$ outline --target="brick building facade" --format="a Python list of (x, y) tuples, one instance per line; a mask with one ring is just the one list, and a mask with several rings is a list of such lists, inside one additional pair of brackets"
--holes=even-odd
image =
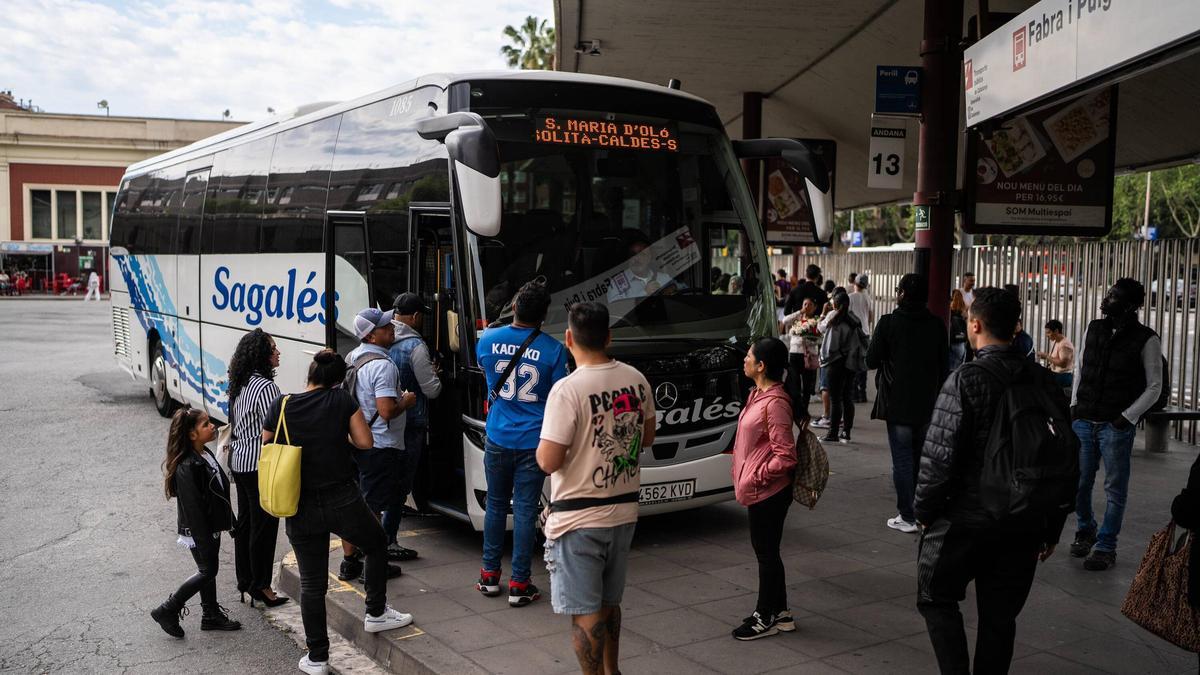
[(55, 278), (86, 276), (93, 269), (103, 276), (107, 261), (108, 223), (114, 198), (126, 166), (242, 124), (233, 122), (59, 114), (39, 112), (13, 100), (11, 93), (0, 91), (0, 268), (27, 271), (36, 289), (53, 289)]

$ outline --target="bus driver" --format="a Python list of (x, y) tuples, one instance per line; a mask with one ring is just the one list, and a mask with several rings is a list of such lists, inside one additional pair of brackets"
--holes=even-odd
[(640, 298), (660, 293), (671, 294), (677, 290), (677, 284), (671, 276), (653, 267), (654, 257), (649, 240), (639, 233), (631, 241), (629, 247), (630, 254), (628, 271), (615, 274), (608, 292), (608, 302), (620, 300)]

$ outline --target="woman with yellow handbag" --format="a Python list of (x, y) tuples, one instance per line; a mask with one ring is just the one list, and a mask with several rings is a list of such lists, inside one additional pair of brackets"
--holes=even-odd
[(366, 554), (366, 613), (364, 625), (366, 632), (379, 632), (410, 625), (413, 617), (386, 606), (387, 538), (380, 523), (365, 502), (356, 482), (358, 475), (353, 452), (373, 447), (372, 433), (354, 397), (338, 386), (345, 378), (346, 364), (340, 355), (329, 349), (318, 352), (309, 369), (305, 392), (284, 396), (272, 405), (263, 422), (263, 453), (260, 459), (260, 490), (265, 511), (278, 513), (293, 486), (271, 484), (271, 480), (282, 480), (287, 471), (272, 472), (269, 465), (278, 456), (286, 462), (286, 454), (278, 450), (297, 450), (299, 455), (299, 489), (294, 514), (286, 518), (285, 529), (295, 553), (301, 578), (300, 605), (308, 651), (298, 664), (303, 672), (320, 675), (329, 672), (329, 642), (326, 623), (325, 596), (328, 586), (329, 543), (331, 533), (353, 543)]

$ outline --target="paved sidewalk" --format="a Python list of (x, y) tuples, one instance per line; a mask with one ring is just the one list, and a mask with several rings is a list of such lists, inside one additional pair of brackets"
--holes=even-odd
[[(855, 443), (829, 447), (833, 475), (819, 505), (812, 512), (794, 504), (782, 539), (790, 602), (799, 630), (749, 643), (736, 642), (728, 634), (755, 605), (756, 570), (743, 508), (732, 502), (689, 512), (644, 519), (639, 523), (630, 562), (621, 645), (621, 668), (626, 675), (681, 673), (936, 673), (936, 665), (921, 617), (915, 609), (916, 537), (886, 529), (884, 521), (896, 513), (883, 423), (866, 420), (855, 429)], [(484, 598), (472, 588), (478, 572), (481, 536), (462, 524), (439, 518), (406, 519), (404, 545), (420, 550), (422, 559), (404, 565), (405, 575), (389, 583), (389, 603), (416, 616), (414, 627), (379, 636), (362, 634), (361, 586), (331, 580), (330, 623), (396, 672), (568, 673), (579, 670), (571, 649), (567, 619), (551, 614), (544, 563), (536, 559), (534, 581), (543, 590), (543, 600), (527, 608), (510, 609), (505, 598)], [(1145, 632), (1120, 615), (1119, 607), (1151, 534), (1169, 520), (1169, 502), (1185, 482), (1197, 449), (1175, 443), (1166, 455), (1147, 456), (1137, 442), (1130, 495), (1116, 568), (1104, 573), (1087, 572), (1066, 551), (1075, 526), (1069, 521), (1059, 551), (1039, 569), (1031, 597), (1019, 620), (1013, 673), (1170, 673), (1195, 671), (1197, 658)], [(285, 592), (296, 593), (294, 559), (286, 558), (282, 575)], [(976, 624), (973, 594), (962, 605), (971, 632)], [(341, 554), (332, 551), (329, 569), (335, 570)], [(868, 406), (858, 405), (860, 418), (867, 417)]]

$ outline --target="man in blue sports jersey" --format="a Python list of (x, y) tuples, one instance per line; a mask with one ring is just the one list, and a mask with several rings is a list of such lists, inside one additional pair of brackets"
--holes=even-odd
[[(530, 580), (538, 502), (545, 476), (537, 465), (536, 454), (547, 398), (553, 384), (566, 375), (567, 352), (558, 340), (539, 332), (552, 299), (543, 283), (529, 282), (519, 290), (513, 301), (514, 320), (511, 325), (487, 329), (478, 342), (477, 357), (486, 377), (489, 399), (486, 424), (485, 463), (487, 493), (482, 566), (477, 589), (487, 597), (500, 595), (501, 559), (510, 498), (514, 517), (512, 567), (509, 587), (509, 605), (515, 607), (527, 606), (541, 596)], [(501, 381), (511, 362), (527, 344), (505, 381)]]

